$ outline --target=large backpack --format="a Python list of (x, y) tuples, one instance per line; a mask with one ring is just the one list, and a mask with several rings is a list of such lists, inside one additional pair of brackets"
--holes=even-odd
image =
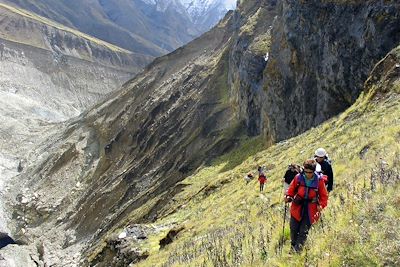
[(301, 173), (301, 167), (299, 165), (291, 164), (289, 164), (284, 176), (285, 182), (288, 184), (292, 183), (291, 182), (297, 174)]
[[(310, 189), (315, 191), (316, 195), (316, 197), (312, 199), (301, 199), (301, 201), (308, 201), (312, 200), (310, 201), (317, 204), (319, 196), (318, 192), (319, 180), (322, 179), (321, 176), (317, 175), (317, 179), (315, 180), (311, 186), (307, 186), (305, 181), (305, 177), (304, 173), (300, 173), (298, 176), (296, 188), (296, 195), (297, 197), (297, 192), (299, 187), (302, 186), (307, 188), (307, 196)], [(296, 204), (300, 204), (301, 203), (297, 203), (296, 196), (294, 200), (294, 201)]]

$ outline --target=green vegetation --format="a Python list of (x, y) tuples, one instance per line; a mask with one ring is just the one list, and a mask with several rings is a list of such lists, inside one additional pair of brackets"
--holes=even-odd
[(213, 82), (211, 83), (216, 90), (220, 95), (215, 98), (220, 99), (221, 99), (222, 104), (227, 105), (229, 104), (229, 98), (230, 100), (229, 93), (228, 79), (229, 61), (229, 52), (227, 48), (222, 54), (220, 58), (218, 58), (219, 62), (217, 63), (215, 68), (212, 72), (216, 74), (214, 75), (213, 76)]
[(262, 8), (259, 8), (256, 13), (247, 20), (246, 24), (245, 24), (240, 28), (239, 35), (244, 35), (244, 34), (248, 35), (252, 35), (256, 27), (257, 23), (258, 22), (262, 12)]
[[(197, 173), (181, 182), (183, 190), (166, 204), (159, 219), (154, 226), (177, 225), (183, 228), (174, 241), (162, 249), (153, 239), (148, 245), (149, 257), (137, 265), (142, 266), (318, 266), (396, 266), (400, 264), (400, 227), (400, 196), (395, 193), (400, 191), (400, 99), (398, 93), (399, 81), (394, 79), (383, 92), (387, 94), (376, 99), (374, 93), (364, 93), (350, 109), (339, 116), (299, 136), (267, 148), (261, 139), (250, 140), (239, 149), (217, 160), (210, 166), (200, 168)], [(296, 255), (289, 254), (289, 234), (287, 225), (284, 234), (285, 243), (282, 255), (277, 251), (282, 235), (283, 210), (281, 178), (288, 164), (292, 162), (300, 163), (313, 155), (313, 151), (320, 146), (325, 147), (332, 158), (335, 175), (335, 187), (330, 196), (328, 208), (324, 211), (323, 218), (312, 230), (302, 254)], [(264, 193), (259, 193), (256, 179), (247, 185), (242, 177), (249, 171), (255, 172), (258, 164), (266, 165), (269, 179)]]
[(260, 55), (264, 55), (270, 50), (271, 42), (271, 34), (270, 29), (264, 34), (258, 35), (253, 41), (251, 45), (250, 46), (250, 50), (254, 51), (256, 54)]

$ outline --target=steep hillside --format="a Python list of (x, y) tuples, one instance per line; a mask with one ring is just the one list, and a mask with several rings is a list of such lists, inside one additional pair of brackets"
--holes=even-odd
[[(350, 111), (322, 126), (287, 142), (280, 143), (251, 158), (236, 169), (234, 167), (258, 150), (271, 146), (275, 141), (306, 130), (332, 115), (345, 110), (351, 104), (341, 102), (347, 95), (359, 93), (373, 66), (400, 42), (391, 34), (399, 30), (399, 10), (397, 2), (353, 1), (349, 3), (326, 1), (311, 6), (300, 1), (242, 1), (237, 11), (229, 13), (219, 25), (196, 40), (166, 56), (157, 59), (141, 73), (107, 98), (44, 142), (40, 148), (28, 155), (33, 164), (24, 170), (15, 182), (11, 192), (19, 195), (14, 206), (14, 218), (19, 220), (14, 230), (16, 237), (27, 242), (30, 250), (36, 249), (42, 263), (64, 266), (72, 265), (125, 266), (150, 257), (145, 265), (164, 261), (168, 264), (197, 265), (212, 263), (223, 266), (251, 260), (256, 267), (264, 259), (273, 262), (286, 260), (272, 256), (277, 238), (278, 213), (281, 194), (278, 180), (289, 160), (301, 161), (323, 142), (336, 160), (335, 170), (339, 178), (338, 193), (344, 193), (343, 172), (350, 160), (358, 169), (362, 161), (346, 157), (361, 152), (361, 158), (370, 157), (368, 163), (376, 157), (364, 151), (377, 151), (378, 155), (385, 149), (392, 153), (397, 150), (398, 126), (395, 121), (398, 116), (388, 118), (384, 125), (388, 141), (383, 138), (384, 131), (374, 126), (366, 142), (348, 143), (350, 138), (359, 138), (364, 132), (363, 123), (389, 110), (393, 114), (398, 114), (398, 92), (386, 86), (389, 93), (383, 99), (361, 97), (356, 110)], [(261, 197), (245, 193), (241, 177), (251, 166), (266, 161), (274, 181), (270, 185), (270, 195)], [(333, 41), (332, 52), (316, 57), (312, 52), (322, 44), (298, 41), (316, 38), (338, 27), (346, 30)], [(326, 76), (317, 79), (313, 74), (329, 57), (341, 66), (321, 98), (317, 93), (330, 79)], [(380, 39), (369, 38), (368, 34), (357, 40), (365, 40), (365, 49), (358, 50), (360, 42), (353, 46), (355, 33), (348, 24), (340, 24), (348, 17), (358, 19), (360, 29), (372, 30)], [(213, 164), (213, 159), (232, 150), (250, 137), (259, 136), (238, 151)], [(271, 218), (263, 228), (245, 227), (267, 215)], [(342, 11), (343, 18), (334, 12), (317, 17), (321, 7)], [(308, 27), (297, 29), (291, 19), (303, 21)], [(348, 51), (344, 53), (334, 52), (347, 40)], [(318, 100), (323, 114), (316, 114), (314, 106), (308, 107)], [(321, 19), (319, 25), (306, 19), (310, 14)], [(359, 52), (357, 61), (348, 60), (353, 50)], [(281, 87), (292, 78), (296, 81), (291, 88)], [(264, 244), (262, 252), (252, 249), (255, 243)], [(341, 79), (349, 69), (354, 69), (354, 75)], [(269, 211), (259, 208), (265, 202), (272, 207)], [(386, 77), (383, 70), (370, 77)], [(220, 251), (226, 241), (230, 251)], [(309, 57), (299, 59), (300, 51)], [(169, 245), (177, 235), (180, 241)], [(261, 238), (250, 234), (261, 231)], [(336, 91), (336, 82), (344, 88)], [(208, 244), (208, 236), (217, 241)], [(333, 110), (330, 100), (337, 104)]]
[[(230, 40), (232, 28), (229, 19), (193, 43), (153, 62), (143, 73), (124, 85), (123, 89), (110, 95), (108, 99), (95, 107), (67, 126), (66, 130), (48, 139), (41, 148), (28, 155), (28, 161), (36, 163), (25, 169), (15, 184), (21, 193), (18, 205), (24, 219), (18, 221), (17, 229), (21, 230), (17, 237), (43, 241), (46, 245), (45, 261), (49, 264), (68, 264), (77, 260), (72, 256), (83, 248), (85, 241), (96, 242), (96, 238), (105, 234), (110, 228), (149, 201), (153, 202), (154, 212), (139, 215), (138, 220), (153, 220), (157, 210), (157, 201), (161, 195), (175, 194), (180, 189), (174, 185), (202, 163), (232, 148), (240, 140), (244, 125), (235, 118), (233, 108), (229, 102), (226, 76), (228, 56), (226, 47)], [(29, 177), (23, 185), (17, 182)]]
[[(365, 85), (365, 90), (354, 105), (339, 116), (296, 137), (266, 148), (256, 139), (250, 141), (239, 149), (198, 170), (196, 174), (180, 182), (182, 190), (165, 205), (158, 220), (150, 224), (137, 224), (134, 220), (125, 222), (123, 229), (117, 229), (104, 240), (104, 245), (109, 247), (109, 252), (117, 250), (123, 256), (128, 247), (133, 251), (148, 258), (137, 266), (317, 266), (396, 266), (400, 264), (399, 245), (399, 233), (400, 213), (398, 207), (400, 199), (397, 193), (400, 187), (400, 46), (385, 57), (375, 68)], [(301, 163), (312, 155), (314, 150), (321, 146), (326, 147), (332, 160), (336, 179), (334, 191), (330, 194), (328, 207), (323, 214), (323, 221), (313, 228), (304, 252), (299, 255), (289, 255), (288, 225), (286, 223), (284, 251), (281, 255), (278, 250), (283, 228), (283, 188), (281, 180), (287, 165), (293, 162)], [(259, 194), (257, 180), (246, 184), (243, 178), (248, 171), (256, 172), (257, 165), (266, 165), (269, 178), (266, 191)]]
[[(227, 11), (220, 8), (216, 11), (210, 7), (197, 15), (208, 18), (205, 23), (194, 20), (179, 0), (146, 1), (142, 0), (97, 0), (93, 1), (85, 0), (62, 0), (58, 1), (44, 0), (1, 0), (0, 2), (11, 4), (26, 9), (70, 27), (86, 33), (139, 54), (155, 57), (170, 52), (195, 38), (212, 27), (224, 16)], [(207, 3), (200, 3), (203, 7)]]

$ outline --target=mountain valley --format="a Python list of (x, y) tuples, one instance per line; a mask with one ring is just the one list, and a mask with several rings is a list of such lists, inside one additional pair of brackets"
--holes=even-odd
[[(79, 34), (28, 18), (16, 14), (12, 24), (4, 24), (0, 41), (2, 71), (0, 80), (2, 99), (2, 138), (9, 141), (23, 131), (36, 132), (37, 143), (31, 145), (32, 139), (17, 141), (22, 145), (15, 148), (11, 142), (1, 151), (12, 151), (2, 158), (13, 158), (12, 172), (8, 181), (5, 208), (8, 212), (7, 231), (21, 245), (10, 245), (0, 250), (0, 254), (11, 267), (11, 255), (24, 266), (343, 266), (395, 266), (400, 264), (398, 252), (400, 234), (397, 190), (400, 184), (400, 96), (400, 4), (396, 1), (307, 1), (279, 0), (241, 1), (236, 10), (228, 12), (217, 25), (189, 43), (147, 64), (154, 57), (174, 49), (174, 45), (149, 55), (145, 50), (133, 52)], [(282, 225), (282, 177), (288, 164), (310, 158), (317, 147), (325, 147), (332, 158), (336, 182), (321, 224), (312, 229), (306, 251), (295, 255), (289, 253), (289, 234)], [(266, 192), (257, 192), (257, 180), (246, 185), (242, 176), (262, 165), (266, 165), (268, 180)], [(28, 29), (19, 37), (6, 30), (11, 25), (23, 25)], [(56, 90), (58, 83), (69, 89), (47, 99), (48, 90)], [(11, 153), (14, 149), (21, 155), (26, 150), (22, 166), (18, 171), (19, 157)], [(32, 31), (31, 44), (24, 44), (22, 36)], [(0, 6), (7, 16), (14, 13), (12, 7)], [(88, 80), (95, 81), (90, 88), (84, 86)], [(282, 239), (284, 243), (283, 253), (278, 251)], [(18, 102), (28, 107), (16, 109)], [(34, 77), (42, 77), (39, 85)], [(22, 101), (19, 94), (29, 97)], [(117, 91), (115, 86), (124, 83)]]

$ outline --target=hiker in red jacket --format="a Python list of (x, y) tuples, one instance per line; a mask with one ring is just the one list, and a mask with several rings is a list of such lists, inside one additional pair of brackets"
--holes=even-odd
[(259, 166), (258, 168), (259, 176), (258, 180), (260, 184), (260, 191), (261, 193), (264, 189), (264, 185), (267, 180), (264, 170), (264, 167)]
[(324, 181), (320, 177), (315, 171), (317, 163), (314, 159), (309, 159), (304, 162), (303, 167), (303, 172), (296, 176), (290, 185), (285, 200), (287, 202), (292, 202), (290, 211), (291, 215), (290, 226), (290, 230), (292, 250), (296, 252), (300, 252), (307, 238), (308, 232), (312, 224), (316, 223), (319, 219), (321, 210), (327, 206), (328, 194)]

